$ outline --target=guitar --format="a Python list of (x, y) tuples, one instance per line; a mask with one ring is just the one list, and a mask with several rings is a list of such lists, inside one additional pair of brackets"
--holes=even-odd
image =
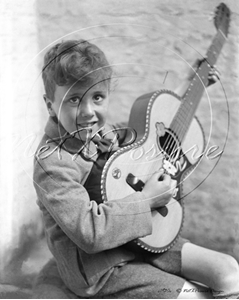
[(128, 146), (121, 148), (112, 155), (104, 166), (101, 179), (101, 192), (103, 201), (109, 201), (126, 197), (136, 191), (142, 191), (145, 182), (157, 171), (161, 168), (174, 180), (175, 184), (173, 192), (173, 196), (167, 205), (158, 209), (152, 210), (152, 221), (153, 227), (152, 234), (132, 241), (138, 246), (150, 252), (159, 253), (166, 251), (172, 247), (176, 241), (182, 228), (184, 217), (184, 211), (182, 191), (182, 183), (191, 173), (195, 167), (199, 163), (204, 151), (204, 135), (201, 126), (195, 117), (195, 113), (208, 81), (208, 75), (211, 68), (215, 63), (227, 38), (230, 15), (230, 10), (225, 4), (221, 3), (216, 10), (214, 21), (217, 32), (206, 54), (205, 58), (200, 65), (182, 99), (176, 94), (168, 90), (162, 90), (143, 95), (136, 100), (132, 107), (128, 126), (136, 131), (137, 135), (135, 142)]

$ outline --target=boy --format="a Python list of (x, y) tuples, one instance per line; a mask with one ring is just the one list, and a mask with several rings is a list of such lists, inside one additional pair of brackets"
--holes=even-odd
[[(114, 298), (185, 298), (210, 297), (208, 290), (203, 293), (198, 290), (197, 286), (186, 280), (198, 281), (210, 287), (213, 291), (214, 296), (223, 297), (239, 294), (238, 264), (232, 257), (199, 247), (181, 238), (172, 249), (162, 254), (134, 253), (124, 245), (137, 238), (152, 234), (151, 210), (166, 205), (172, 195), (171, 188), (172, 182), (170, 177), (161, 170), (153, 175), (146, 183), (142, 192), (135, 192), (123, 199), (102, 203), (100, 193), (100, 181), (102, 169), (109, 155), (109, 150), (115, 151), (126, 142), (129, 134), (126, 130), (117, 130), (118, 136), (116, 140), (116, 128), (106, 124), (106, 120), (112, 71), (103, 52), (96, 46), (84, 40), (75, 41), (71, 40), (57, 44), (46, 53), (43, 71), (43, 77), (46, 93), (44, 97), (50, 117), (45, 129), (45, 134), (36, 153), (34, 168), (34, 184), (38, 198), (38, 204), (43, 214), (48, 245), (54, 257), (60, 276), (58, 280), (62, 286), (61, 291), (65, 297)], [(54, 268), (54, 262), (48, 266)], [(186, 289), (192, 293), (182, 292)]]

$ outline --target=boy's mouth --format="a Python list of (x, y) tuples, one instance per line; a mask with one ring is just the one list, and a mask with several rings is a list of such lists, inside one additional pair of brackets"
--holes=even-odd
[(83, 123), (77, 124), (78, 127), (85, 128), (92, 127), (98, 122), (87, 122)]

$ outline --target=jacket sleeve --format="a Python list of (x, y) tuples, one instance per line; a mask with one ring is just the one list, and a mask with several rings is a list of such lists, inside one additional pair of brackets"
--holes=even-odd
[(128, 242), (134, 239), (148, 235), (152, 233), (151, 211), (148, 202), (143, 200), (141, 192), (136, 192), (126, 198), (114, 201), (98, 204), (94, 201), (91, 201), (87, 192), (81, 183), (81, 179), (80, 168), (70, 159), (60, 159), (54, 154), (45, 159), (35, 160), (34, 173), (34, 185), (38, 196), (38, 200), (45, 207), (62, 231), (79, 247), (87, 253), (96, 253), (105, 250), (115, 248)]

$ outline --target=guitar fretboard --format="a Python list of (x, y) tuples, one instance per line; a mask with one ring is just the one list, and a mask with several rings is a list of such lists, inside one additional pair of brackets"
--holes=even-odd
[(201, 98), (203, 94), (204, 90), (208, 83), (208, 75), (211, 68), (215, 63), (226, 40), (225, 35), (219, 29), (207, 52), (205, 59), (201, 64), (194, 76), (182, 100), (182, 102), (170, 126), (171, 130), (175, 133), (181, 142), (182, 142), (192, 121)]

